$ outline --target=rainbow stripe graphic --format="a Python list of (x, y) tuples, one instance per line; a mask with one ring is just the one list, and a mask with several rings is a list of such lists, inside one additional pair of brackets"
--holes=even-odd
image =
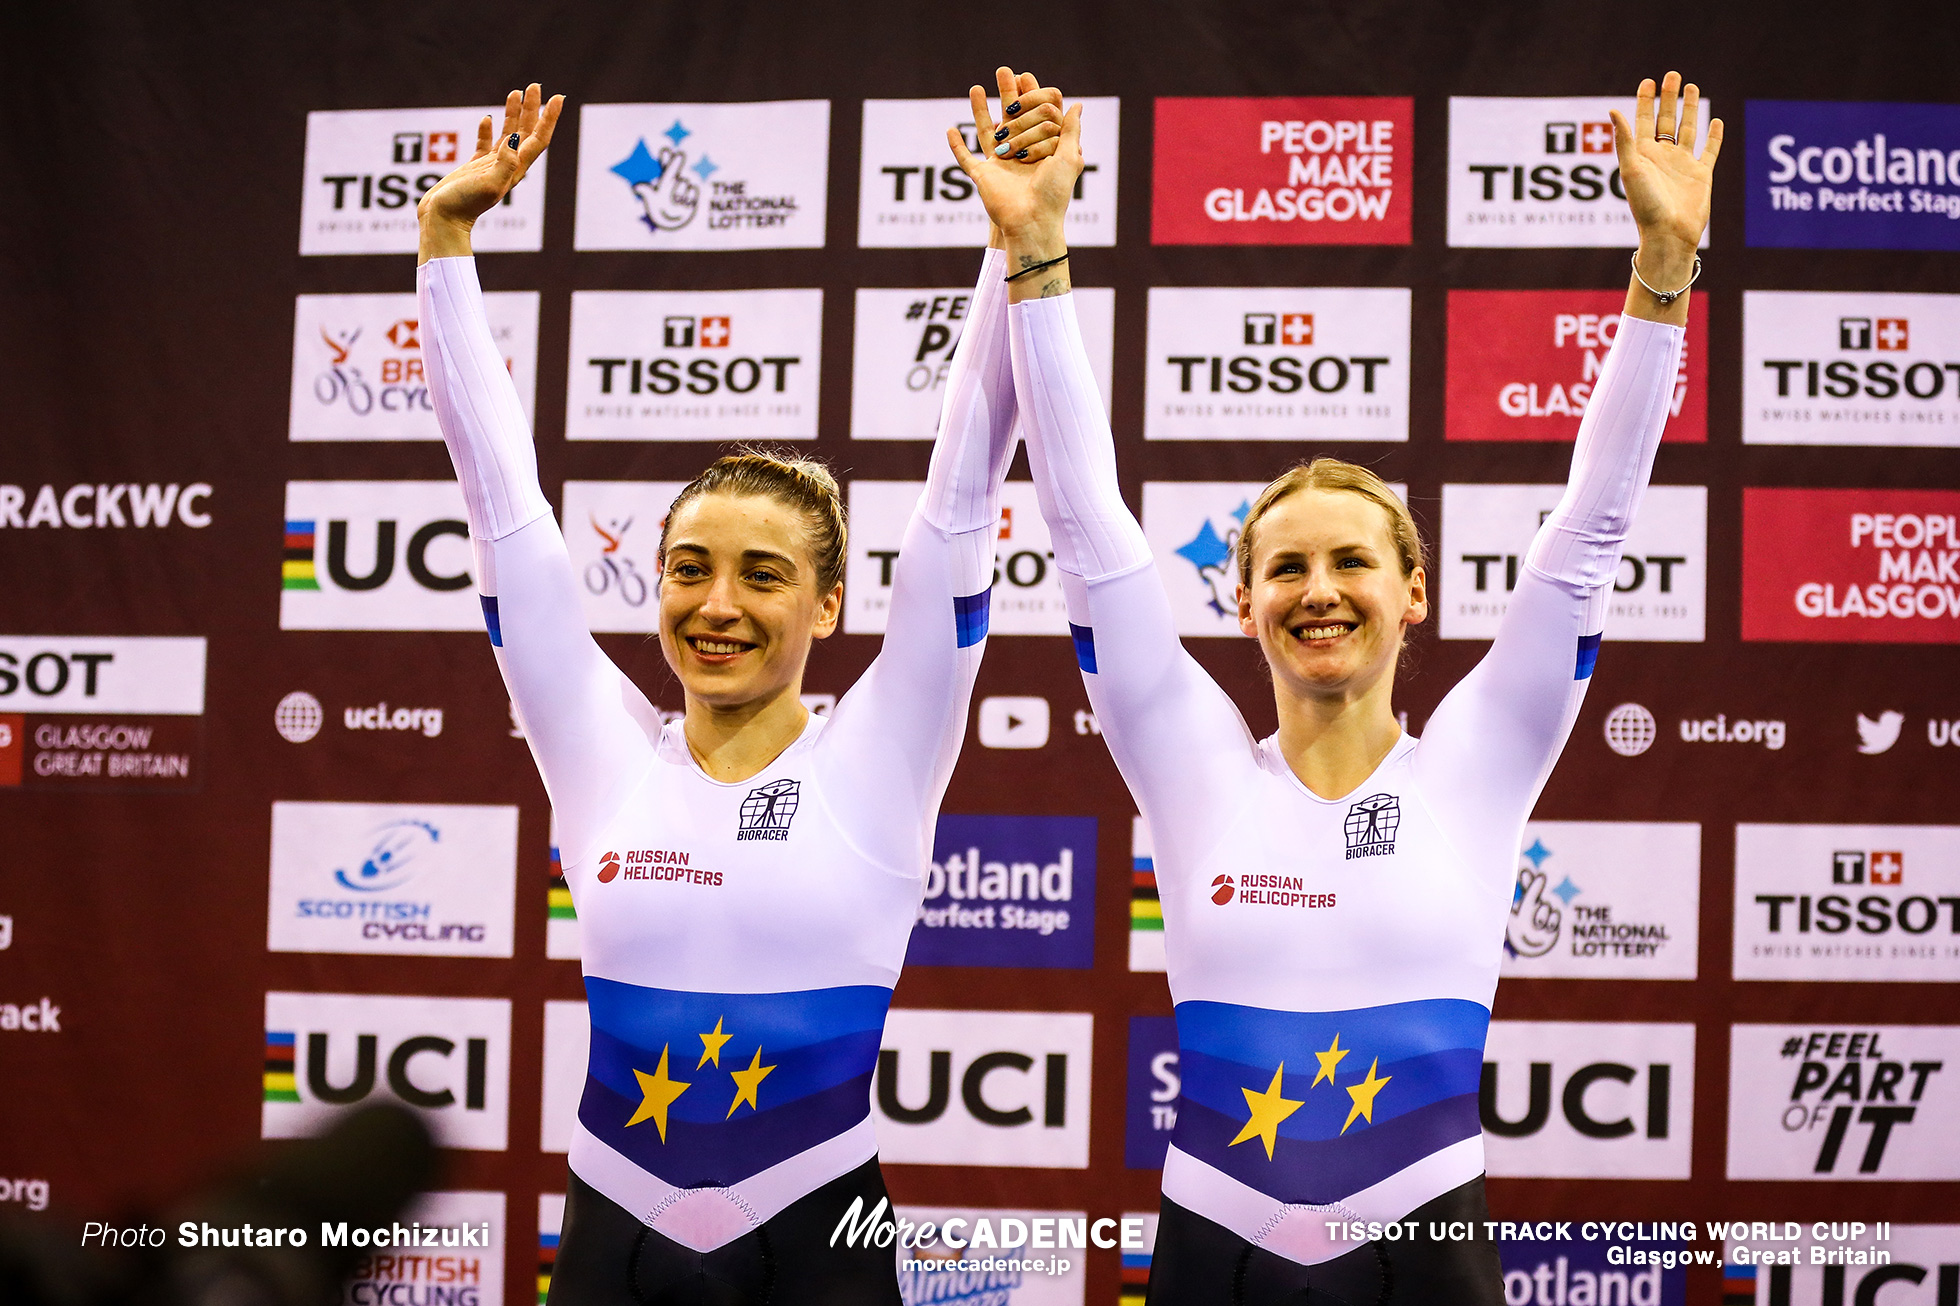
[(1121, 1254), (1120, 1285), (1118, 1306), (1144, 1306), (1152, 1258), (1152, 1252), (1124, 1250)]
[(540, 1230), (537, 1278), (537, 1306), (545, 1306), (553, 1274), (561, 1233)]
[(1133, 856), (1130, 910), (1130, 927), (1132, 931), (1161, 932), (1163, 928), (1163, 919), (1153, 857), (1147, 855)]
[(316, 522), (312, 520), (296, 521), (288, 520), (285, 525), (282, 571), (282, 590), (320, 590), (315, 569), (315, 548)]
[(1754, 1306), (1757, 1300), (1757, 1267), (1752, 1264), (1725, 1264), (1723, 1271), (1722, 1300), (1723, 1306)]
[(298, 1103), (302, 1100), (297, 1091), (295, 1068), (296, 1050), (296, 1035), (290, 1031), (266, 1031), (263, 1070), (263, 1101)]
[(577, 920), (572, 897), (562, 870), (560, 850), (554, 843), (550, 848), (550, 876), (548, 890), (547, 920)]

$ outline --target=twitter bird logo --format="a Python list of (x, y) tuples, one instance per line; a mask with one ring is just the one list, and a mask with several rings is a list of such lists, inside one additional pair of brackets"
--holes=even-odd
[(1862, 754), (1871, 755), (1884, 753), (1891, 749), (1898, 740), (1904, 720), (1903, 713), (1889, 710), (1881, 713), (1879, 719), (1874, 721), (1859, 713), (1857, 723), (1860, 740), (1858, 751)]

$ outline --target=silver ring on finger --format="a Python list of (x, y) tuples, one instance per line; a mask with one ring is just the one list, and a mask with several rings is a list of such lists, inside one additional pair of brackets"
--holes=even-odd
[(1678, 143), (1678, 138), (1674, 135), (1670, 135), (1656, 132), (1656, 141), (1665, 141), (1669, 143)]

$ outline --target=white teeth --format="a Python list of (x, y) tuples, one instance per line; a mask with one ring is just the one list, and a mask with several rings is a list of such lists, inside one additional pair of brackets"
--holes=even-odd
[(1346, 633), (1347, 628), (1343, 626), (1309, 628), (1303, 632), (1305, 637), (1309, 642), (1322, 641), (1334, 638)]
[(744, 645), (724, 642), (697, 639), (694, 643), (697, 651), (707, 654), (733, 654), (743, 651)]

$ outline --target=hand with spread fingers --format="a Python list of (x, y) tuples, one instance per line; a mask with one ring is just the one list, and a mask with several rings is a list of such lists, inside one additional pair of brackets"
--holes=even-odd
[(1003, 109), (1000, 123), (991, 120), (985, 91), (976, 84), (969, 91), (981, 153), (970, 151), (956, 129), (948, 129), (948, 143), (959, 165), (975, 183), (1012, 268), (1022, 272), (1048, 263), (1054, 275), (1040, 279), (1038, 287), (1017, 279), (1011, 288), (1014, 299), (1033, 293), (1058, 293), (1067, 289), (1062, 221), (1082, 166), (1079, 105), (1064, 112), (1061, 93), (1054, 87), (1041, 88), (1032, 76), (1001, 67), (996, 74)]
[(421, 231), (420, 260), (470, 254), (469, 232), (475, 220), (500, 202), (548, 146), (564, 103), (562, 94), (542, 103), (541, 87), (535, 82), (522, 92), (513, 90), (507, 95), (502, 130), (493, 135), (490, 114), (480, 121), (474, 155), (445, 176), (419, 200), (417, 210)]
[(1641, 81), (1632, 125), (1617, 109), (1612, 112), (1619, 166), (1628, 203), (1640, 234), (1640, 248), (1635, 257), (1635, 279), (1630, 288), (1627, 311), (1641, 317), (1682, 324), (1688, 315), (1685, 288), (1696, 273), (1696, 249), (1709, 219), (1713, 173), (1724, 134), (1720, 118), (1707, 123), (1705, 147), (1699, 159), (1694, 152), (1699, 133), (1699, 89), (1693, 84), (1684, 85), (1678, 72), (1668, 72), (1657, 90), (1652, 78)]

